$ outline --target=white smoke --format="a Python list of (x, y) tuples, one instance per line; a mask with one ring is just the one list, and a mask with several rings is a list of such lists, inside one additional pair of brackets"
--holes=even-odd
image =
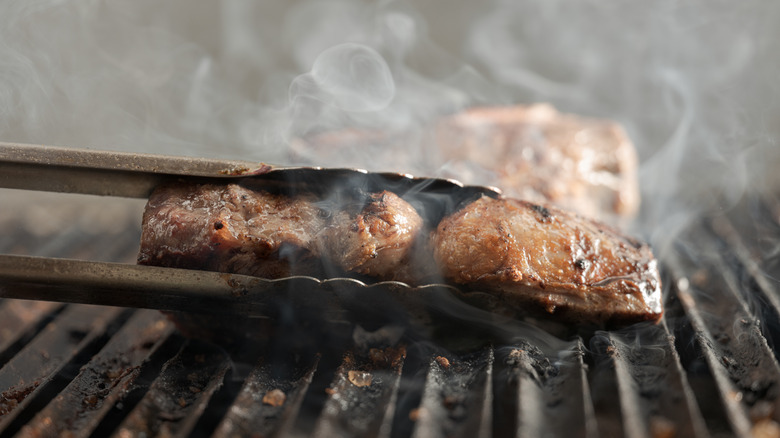
[[(259, 160), (281, 164), (290, 163), (289, 142), (298, 135), (350, 127), (399, 130), (412, 129), (436, 116), (473, 105), (551, 102), (563, 111), (614, 119), (623, 124), (639, 150), (644, 208), (638, 223), (643, 232), (664, 234), (684, 221), (689, 213), (728, 207), (749, 187), (763, 187), (780, 158), (776, 145), (780, 112), (777, 85), (780, 5), (770, 1), (613, 2), (561, 0), (465, 2), (434, 0), (424, 2), (335, 0), (329, 1), (208, 2), (139, 0), (134, 2), (11, 0), (0, 3), (0, 140), (104, 149)], [(375, 149), (349, 158), (350, 163), (381, 170)], [(397, 153), (425, 159), (424, 145), (411, 141)]]
[(772, 101), (777, 99), (778, 41), (777, 17), (780, 9), (775, 3), (758, 1), (740, 2), (575, 2), (557, 0), (546, 2), (495, 1), (489, 11), (475, 22), (468, 46), (470, 55), (498, 81), (516, 101), (550, 101), (563, 110), (614, 119), (626, 126), (642, 157), (641, 182), (644, 208), (639, 220), (643, 230), (656, 233), (654, 240), (674, 236), (669, 227), (681, 227), (685, 219), (703, 211), (728, 208), (748, 189), (764, 187), (764, 178), (780, 157), (775, 146), (778, 131), (771, 121), (780, 115)]

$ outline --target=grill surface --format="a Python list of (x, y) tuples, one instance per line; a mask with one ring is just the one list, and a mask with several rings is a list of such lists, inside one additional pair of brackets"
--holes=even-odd
[[(162, 314), (152, 311), (7, 300), (0, 301), (0, 437), (10, 436), (285, 436), (478, 437), (501, 436), (620, 436), (635, 437), (780, 436), (780, 369), (775, 341), (780, 333), (780, 300), (777, 294), (778, 257), (774, 252), (780, 232), (780, 205), (767, 199), (747, 199), (728, 216), (706, 217), (687, 228), (663, 262), (669, 292), (664, 320), (660, 324), (578, 336), (561, 341), (532, 330), (485, 346), (466, 341), (457, 346), (401, 335), (396, 326), (371, 331), (340, 325), (313, 333), (294, 321), (282, 321), (276, 332), (290, 335), (235, 352), (181, 336)], [(117, 225), (112, 215), (105, 220), (115, 225), (73, 222), (56, 232), (40, 233), (40, 226), (23, 216), (0, 216), (5, 233), (0, 234), (0, 252), (128, 262), (134, 261), (139, 234), (133, 220)], [(126, 213), (132, 218), (138, 207), (131, 206)]]

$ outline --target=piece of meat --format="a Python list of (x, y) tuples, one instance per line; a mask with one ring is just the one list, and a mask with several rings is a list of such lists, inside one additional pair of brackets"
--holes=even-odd
[(507, 301), (537, 313), (554, 315), (558, 320), (583, 324), (616, 325), (659, 319), (662, 313), (660, 277), (655, 260), (649, 247), (597, 222), (554, 208), (506, 198), (498, 199), (483, 196), (441, 221), (432, 236), (434, 258), (446, 280), (476, 290), (494, 293)]
[[(411, 204), (390, 192), (318, 198), (308, 194), (282, 195), (230, 185), (172, 183), (155, 189), (144, 212), (141, 247), (138, 260), (141, 264), (216, 271), (277, 279), (300, 274), (324, 278), (351, 273), (420, 286), (443, 278), (471, 290), (489, 293), (516, 307), (552, 314), (560, 321), (580, 324), (615, 325), (658, 319), (661, 314), (660, 282), (655, 260), (648, 246), (626, 237), (603, 224), (557, 209), (515, 200), (482, 197), (443, 219), (428, 240), (419, 238), (424, 229), (423, 219)], [(217, 318), (177, 315), (174, 319), (182, 328), (217, 327), (221, 333), (239, 324)]]
[(158, 187), (151, 196), (143, 216), (141, 247), (138, 259), (139, 264), (207, 270), (257, 276), (267, 278), (279, 278), (295, 275), (318, 275), (322, 272), (317, 234), (325, 227), (325, 219), (311, 197), (301, 195), (293, 197), (252, 190), (233, 184), (221, 185), (171, 184)]
[(471, 185), (486, 185), (499, 187), (507, 196), (539, 203), (551, 203), (587, 216), (612, 223), (625, 222), (637, 213), (640, 201), (638, 186), (637, 159), (634, 147), (621, 127), (613, 121), (587, 118), (558, 112), (547, 103), (527, 106), (478, 107), (440, 118), (422, 127), (403, 131), (389, 131), (350, 129), (327, 132), (292, 140), (290, 147), (291, 158), (298, 163), (322, 166), (350, 166), (379, 171), (395, 171), (452, 178)]
[[(181, 268), (200, 269), (270, 278), (280, 278), (296, 275), (325, 277), (324, 264), (335, 266), (341, 271), (369, 276), (382, 280), (410, 281), (408, 258), (423, 226), (423, 220), (412, 206), (395, 194), (387, 191), (367, 195), (367, 200), (358, 201), (351, 197), (322, 200), (309, 195), (286, 196), (248, 189), (235, 184), (219, 185), (174, 184), (162, 186), (154, 191), (144, 212), (141, 245), (138, 262), (142, 264)], [(328, 272), (341, 277), (342, 272)]]
[(331, 224), (321, 233), (321, 241), (323, 252), (332, 264), (346, 271), (367, 275), (384, 280), (410, 281), (408, 270), (411, 254), (423, 227), (423, 221), (413, 206), (394, 193), (387, 191), (371, 194), (364, 206), (358, 209), (348, 207), (333, 214)]
[(639, 209), (639, 198), (636, 151), (622, 128), (614, 122), (560, 113), (547, 103), (528, 106), (488, 107), (470, 109), (443, 119), (436, 126), (433, 140), (444, 160), (449, 160), (449, 171), (452, 177), (474, 174), (482, 180), (465, 182), (499, 186), (507, 196), (539, 203), (551, 203), (590, 217), (615, 223), (620, 219), (633, 217)]

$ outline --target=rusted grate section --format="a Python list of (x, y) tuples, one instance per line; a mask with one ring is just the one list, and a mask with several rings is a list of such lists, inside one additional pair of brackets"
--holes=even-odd
[(111, 335), (109, 325), (121, 316), (124, 310), (117, 308), (103, 308), (96, 306), (72, 306), (65, 310), (3, 367), (0, 372), (0, 430), (7, 428), (17, 416), (54, 378), (76, 355), (102, 336)]
[(205, 410), (210, 398), (221, 385), (230, 365), (229, 357), (222, 351), (216, 347), (191, 341), (184, 346), (176, 355), (166, 363), (160, 375), (154, 382), (145, 396), (122, 423), (113, 436), (120, 438), (131, 436), (188, 436)]
[[(697, 357), (689, 358), (684, 365), (695, 375), (701, 375), (701, 370), (696, 371), (698, 358), (702, 358), (725, 417), (728, 421), (729, 431), (739, 436), (751, 436), (769, 430), (780, 430), (780, 368), (777, 361), (777, 353), (767, 341), (767, 322), (763, 317), (773, 313), (770, 301), (761, 300), (761, 293), (755, 289), (757, 270), (755, 266), (749, 268), (745, 263), (754, 263), (747, 255), (747, 249), (740, 244), (736, 234), (729, 235), (727, 240), (720, 238), (714, 230), (720, 228), (721, 233), (735, 233), (734, 228), (727, 224), (723, 216), (715, 220), (721, 223), (714, 228), (712, 222), (705, 220), (700, 227), (692, 229), (685, 244), (679, 248), (677, 263), (672, 266), (677, 276), (674, 289), (686, 319), (677, 322), (678, 326), (689, 325), (680, 331), (690, 333), (695, 341)], [(713, 416), (704, 416), (712, 429), (718, 430), (718, 419)], [(697, 401), (704, 406), (707, 401), (699, 391)], [(765, 289), (762, 293), (776, 293)]]
[(752, 313), (761, 319), (761, 329), (773, 348), (776, 357), (780, 358), (777, 348), (780, 341), (780, 293), (778, 293), (778, 283), (780, 279), (780, 226), (780, 205), (771, 209), (778, 215), (767, 219), (768, 212), (764, 206), (758, 210), (767, 214), (761, 216), (762, 220), (750, 221), (749, 226), (741, 225), (738, 232), (735, 224), (723, 217), (711, 221), (711, 230), (721, 239), (722, 255), (728, 262), (743, 268), (729, 276), (730, 283), (741, 292), (741, 297)]
[(55, 316), (56, 312), (63, 308), (63, 304), (57, 303), (28, 301), (9, 300), (0, 302), (0, 367), (4, 364), (25, 344), (34, 336), (51, 317)]
[(138, 376), (141, 367), (148, 358), (162, 343), (173, 330), (173, 326), (157, 312), (143, 310), (136, 313), (114, 337), (83, 367), (78, 375), (42, 410), (21, 431), (20, 436), (59, 436), (66, 433), (73, 438), (89, 436), (108, 412), (130, 387)]
[[(684, 315), (677, 323), (677, 345), (695, 388), (697, 397), (709, 429), (718, 433), (722, 430), (738, 436), (778, 436), (780, 432), (780, 370), (778, 366), (780, 333), (780, 295), (778, 288), (780, 269), (780, 207), (777, 197), (748, 195), (728, 213), (704, 219), (687, 234), (685, 240), (678, 244), (678, 261), (671, 265), (675, 272), (674, 291)], [(717, 399), (722, 408), (720, 412), (709, 411)], [(695, 339), (686, 345), (681, 338)], [(721, 417), (726, 420), (726, 427), (719, 421)], [(693, 355), (689, 345), (696, 345)]]
[(490, 436), (492, 425), (491, 407), (492, 399), (492, 380), (494, 353), (492, 348), (487, 348), (475, 353), (459, 357), (455, 356), (451, 357), (437, 355), (430, 360), (424, 389), (419, 407), (410, 414), (411, 420), (416, 423), (412, 437), (481, 437)]
[(571, 347), (563, 349), (556, 360), (531, 343), (523, 342), (510, 347), (503, 347), (497, 350), (494, 384), (494, 436), (539, 436), (543, 435), (558, 436), (596, 436), (596, 427), (583, 358), (585, 354), (581, 341), (577, 339)]
[(696, 404), (673, 344), (673, 339), (664, 325), (654, 325), (638, 329), (602, 334), (603, 338), (596, 339), (592, 344), (602, 344), (598, 348), (614, 370), (620, 396), (620, 407), (623, 426), (626, 436), (633, 437), (677, 436), (696, 437), (707, 436), (703, 420)]
[(262, 364), (255, 367), (247, 378), (236, 399), (214, 434), (215, 438), (242, 436), (284, 436), (289, 432), (298, 416), (301, 404), (316, 371), (319, 361), (319, 355), (307, 361), (308, 365), (303, 365), (300, 358), (291, 357), (283, 364)]
[(353, 352), (348, 352), (344, 357), (342, 364), (337, 371), (332, 385), (327, 389), (328, 397), (314, 431), (313, 435), (322, 437), (335, 436), (345, 437), (354, 436), (370, 436), (385, 437), (389, 435), (393, 418), (395, 401), (400, 381), (400, 377), (406, 353), (404, 347), (371, 348), (367, 354), (357, 355)]

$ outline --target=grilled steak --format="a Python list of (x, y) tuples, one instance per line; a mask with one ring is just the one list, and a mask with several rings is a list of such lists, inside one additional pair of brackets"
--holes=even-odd
[[(293, 141), (291, 145), (291, 153), (296, 161), (321, 166), (368, 166), (372, 170), (393, 170), (424, 174), (434, 174), (459, 180), (467, 184), (498, 186), (507, 196), (539, 203), (550, 203), (604, 221), (617, 223), (635, 215), (639, 206), (637, 159), (634, 147), (620, 126), (612, 121), (585, 118), (558, 112), (551, 105), (540, 104), (529, 106), (489, 107), (473, 108), (438, 120), (418, 130), (403, 132), (388, 132), (354, 129), (326, 132)], [(414, 150), (421, 150), (424, 154), (415, 154)]]
[(320, 200), (308, 195), (287, 196), (252, 190), (233, 184), (223, 185), (196, 185), (175, 184), (159, 187), (151, 196), (144, 214), (141, 248), (138, 260), (140, 264), (208, 270), (257, 276), (267, 278), (279, 278), (295, 275), (325, 276), (323, 262), (347, 272), (361, 274), (385, 280), (409, 280), (406, 270), (408, 256), (422, 228), (423, 220), (410, 204), (391, 192), (369, 194), (366, 200), (347, 198), (338, 202)]
[(535, 311), (555, 315), (557, 319), (573, 322), (612, 325), (659, 319), (662, 313), (660, 279), (655, 260), (647, 245), (623, 236), (611, 228), (553, 207), (545, 207), (523, 201), (482, 197), (441, 221), (432, 237), (434, 259), (448, 281), (478, 290), (493, 292), (508, 301)]
[(499, 186), (507, 196), (539, 203), (551, 203), (590, 217), (612, 222), (621, 217), (631, 217), (638, 211), (639, 201), (636, 152), (621, 127), (613, 122), (585, 118), (557, 112), (551, 105), (540, 104), (526, 107), (522, 106), (474, 108), (444, 119), (437, 124), (433, 139), (444, 159), (449, 160), (453, 171), (459, 174), (473, 173), (475, 167), (493, 172), (493, 176), (479, 183)]
[(347, 205), (345, 210), (335, 212), (332, 223), (320, 234), (323, 251), (332, 263), (343, 270), (367, 275), (385, 280), (411, 281), (407, 268), (412, 250), (423, 227), (423, 220), (413, 207), (394, 193), (384, 191), (370, 195), (367, 203), (362, 208), (356, 209)]
[[(659, 273), (649, 247), (597, 222), (554, 208), (505, 198), (497, 199), (484, 196), (442, 219), (429, 239), (419, 239), (424, 228), (422, 216), (407, 202), (389, 191), (321, 199), (308, 194), (280, 195), (234, 185), (164, 184), (152, 194), (144, 214), (141, 248), (138, 260), (141, 264), (198, 269), (276, 278), (298, 275), (325, 277), (359, 274), (382, 280), (399, 280), (415, 286), (445, 280), (468, 289), (493, 294), (517, 310), (554, 315), (556, 320), (581, 324), (614, 325), (658, 319), (662, 313)], [(178, 322), (194, 320), (178, 317)]]
[(201, 185), (174, 184), (161, 186), (152, 194), (144, 212), (140, 254), (137, 261), (141, 264), (196, 269), (251, 275), (267, 278), (278, 278), (293, 275), (320, 275), (320, 257), (316, 237), (325, 225), (325, 220), (313, 199), (303, 196), (291, 197), (250, 190), (234, 184), (222, 185)]

